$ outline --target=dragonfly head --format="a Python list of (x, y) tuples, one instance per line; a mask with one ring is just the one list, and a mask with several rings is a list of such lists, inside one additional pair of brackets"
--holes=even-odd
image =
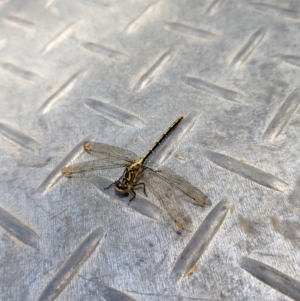
[(125, 194), (129, 192), (132, 188), (132, 185), (129, 184), (121, 181), (119, 180), (118, 180), (114, 183), (115, 185), (115, 189), (119, 192), (123, 194)]

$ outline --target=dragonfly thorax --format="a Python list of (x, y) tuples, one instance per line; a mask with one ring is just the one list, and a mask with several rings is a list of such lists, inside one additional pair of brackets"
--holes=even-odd
[(127, 166), (124, 171), (122, 176), (122, 180), (119, 180), (115, 182), (115, 187), (117, 191), (124, 194), (129, 192), (133, 187), (136, 183), (141, 175), (143, 170), (143, 166), (139, 159), (138, 161), (135, 162)]

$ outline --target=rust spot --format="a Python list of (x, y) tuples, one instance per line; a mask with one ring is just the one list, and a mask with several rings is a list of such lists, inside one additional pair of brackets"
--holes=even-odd
[(257, 233), (257, 231), (253, 226), (252, 224), (251, 226), (251, 221), (250, 221), (246, 219), (241, 215), (239, 213), (238, 218), (238, 220), (244, 232), (247, 234), (253, 235)]
[(190, 271), (188, 274), (188, 276), (191, 276), (197, 272), (198, 270), (196, 266), (194, 266)]
[(279, 232), (280, 232), (280, 225), (278, 220), (275, 216), (271, 216), (270, 219), (271, 224), (274, 230), (274, 231)]

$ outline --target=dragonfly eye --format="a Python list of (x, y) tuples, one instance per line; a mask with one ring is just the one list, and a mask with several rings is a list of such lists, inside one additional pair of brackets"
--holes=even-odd
[(118, 180), (118, 181), (115, 182), (115, 185), (117, 189), (122, 190), (126, 190), (128, 186), (128, 185)]
[(115, 184), (116, 190), (122, 193), (126, 193), (130, 191), (129, 190), (131, 189), (131, 186), (125, 183), (118, 180), (118, 181), (115, 182)]

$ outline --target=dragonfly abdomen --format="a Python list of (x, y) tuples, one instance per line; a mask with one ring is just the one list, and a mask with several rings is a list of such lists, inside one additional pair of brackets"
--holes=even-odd
[(159, 139), (154, 145), (147, 153), (142, 159), (142, 163), (144, 163), (148, 158), (156, 149), (167, 137), (175, 128), (182, 120), (184, 117), (185, 116), (180, 116), (168, 129), (165, 133), (163, 133), (161, 137)]

